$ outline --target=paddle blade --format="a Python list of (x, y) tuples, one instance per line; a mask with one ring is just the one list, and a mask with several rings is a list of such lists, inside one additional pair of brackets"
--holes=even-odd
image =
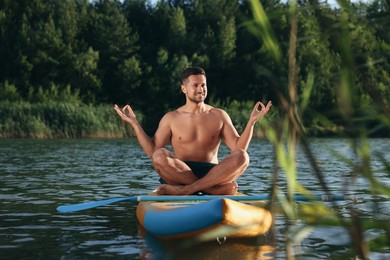
[(57, 207), (57, 211), (60, 212), (64, 213), (71, 212), (79, 211), (94, 208), (110, 204), (117, 202), (123, 201), (125, 200), (136, 201), (136, 197), (124, 197), (122, 198), (117, 198), (102, 200), (98, 201), (94, 201), (77, 204), (68, 205), (64, 205)]

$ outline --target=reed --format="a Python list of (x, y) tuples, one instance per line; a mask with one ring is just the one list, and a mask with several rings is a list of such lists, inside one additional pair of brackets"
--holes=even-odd
[[(318, 162), (310, 148), (310, 140), (307, 136), (307, 126), (303, 123), (302, 115), (309, 109), (308, 105), (314, 85), (315, 72), (310, 71), (303, 87), (297, 80), (297, 73), (301, 69), (296, 62), (296, 58), (299, 27), (299, 19), (301, 10), (296, 1), (290, 1), (290, 11), (288, 15), (290, 26), (290, 40), (288, 48), (288, 82), (281, 82), (276, 79), (279, 75), (270, 75), (270, 81), (285, 84), (287, 89), (279, 85), (275, 86), (281, 111), (278, 118), (265, 118), (262, 125), (268, 139), (274, 146), (275, 162), (271, 192), (274, 201), (280, 202), (286, 219), (285, 248), (288, 259), (294, 259), (294, 253), (291, 244), (300, 243), (310, 232), (313, 227), (320, 226), (343, 226), (349, 233), (352, 244), (343, 257), (369, 259), (372, 251), (384, 252), (390, 243), (390, 224), (372, 219), (366, 219), (361, 211), (352, 204), (345, 206), (349, 214), (341, 214), (340, 209), (334, 202), (329, 205), (320, 202), (312, 203), (298, 209), (293, 202), (293, 193), (299, 193), (309, 195), (319, 191), (328, 193), (330, 188), (324, 177)], [(338, 96), (336, 112), (342, 120), (338, 122), (334, 122), (326, 116), (326, 110), (316, 118), (323, 125), (331, 125), (338, 134), (350, 139), (350, 148), (356, 156), (351, 159), (344, 158), (336, 151), (332, 151), (336, 160), (344, 160), (350, 167), (350, 180), (345, 184), (346, 190), (354, 190), (353, 185), (358, 177), (368, 182), (373, 196), (390, 197), (390, 188), (385, 185), (375, 178), (375, 173), (370, 162), (373, 156), (368, 140), (369, 130), (360, 115), (360, 111), (364, 110), (364, 103), (358, 100), (361, 94), (360, 85), (379, 105), (379, 111), (374, 115), (366, 114), (366, 118), (382, 118), (384, 128), (389, 129), (390, 116), (386, 100), (381, 100), (380, 90), (370, 85), (362, 72), (357, 69), (355, 56), (352, 39), (351, 21), (356, 21), (353, 10), (348, 2), (340, 1), (341, 7), (337, 31), (339, 38), (340, 73), (334, 87)], [(253, 22), (250, 29), (257, 35), (276, 63), (283, 67), (286, 63), (281, 62), (278, 52), (279, 44), (269, 24), (268, 17), (259, 0), (250, 0), (253, 12)], [(300, 184), (297, 174), (296, 155), (298, 146), (302, 148), (310, 162), (314, 174), (318, 180), (318, 190), (310, 191)], [(381, 235), (367, 242), (363, 234), (369, 227), (383, 231)], [(297, 228), (292, 225), (298, 219), (307, 223), (303, 227)], [(389, 164), (382, 155), (383, 168), (390, 174)], [(288, 182), (286, 187), (281, 186), (278, 181), (283, 178)], [(353, 132), (338, 132), (344, 127), (356, 130)], [(373, 202), (372, 211), (380, 207)], [(271, 206), (271, 211), (277, 214), (278, 210)], [(280, 248), (277, 243), (276, 238), (274, 244), (275, 248)]]
[[(326, 205), (322, 203), (313, 203), (305, 206), (299, 210), (293, 203), (293, 194), (297, 192), (311, 196), (315, 191), (310, 191), (300, 184), (297, 177), (296, 152), (298, 146), (302, 147), (313, 169), (313, 174), (318, 178), (319, 190), (328, 193), (330, 188), (310, 148), (310, 141), (306, 134), (306, 129), (302, 119), (302, 115), (307, 107), (313, 85), (314, 72), (310, 72), (303, 93), (299, 95), (299, 85), (297, 81), (297, 71), (301, 68), (296, 64), (298, 20), (300, 10), (296, 1), (291, 1), (289, 17), (290, 25), (290, 39), (288, 53), (288, 91), (279, 91), (281, 87), (277, 88), (279, 100), (282, 110), (280, 118), (273, 122), (266, 118), (263, 124), (269, 141), (274, 145), (275, 155), (275, 170), (273, 174), (272, 193), (274, 200), (279, 202), (285, 214), (286, 220), (285, 247), (288, 258), (293, 260), (294, 256), (290, 243), (298, 243), (309, 234), (311, 229), (317, 226), (343, 226), (349, 233), (351, 242), (351, 248), (345, 252), (345, 257), (351, 257), (369, 259), (371, 255), (371, 250), (384, 251), (389, 243), (390, 233), (390, 225), (374, 219), (367, 219), (354, 204), (346, 205), (348, 214), (342, 214), (336, 204)], [(365, 84), (364, 74), (357, 69), (353, 50), (350, 26), (354, 18), (353, 10), (346, 1), (340, 1), (342, 5), (339, 20), (339, 27), (334, 31), (340, 35), (339, 52), (341, 62), (339, 80), (335, 85), (335, 90), (338, 95), (338, 114), (343, 120), (342, 125), (355, 129), (354, 133), (344, 132), (343, 136), (350, 139), (350, 147), (356, 156), (352, 159), (347, 159), (334, 150), (335, 160), (344, 160), (351, 168), (351, 179), (345, 184), (346, 192), (354, 190), (353, 184), (357, 183), (356, 179), (362, 178), (369, 184), (372, 195), (390, 197), (390, 188), (383, 184), (377, 179), (370, 163), (372, 155), (368, 140), (369, 130), (365, 124), (357, 124), (362, 105), (358, 98), (359, 92), (356, 77)], [(254, 11), (254, 22), (259, 25), (258, 31), (271, 30), (263, 25), (268, 18), (264, 11), (260, 12), (255, 10), (262, 10), (261, 2), (253, 0), (251, 2)], [(383, 234), (368, 242), (364, 237), (364, 233), (369, 227), (384, 231)], [(325, 121), (323, 125), (331, 123), (334, 127), (338, 124), (325, 117), (325, 113), (318, 116), (318, 121)], [(299, 219), (305, 221), (306, 225), (297, 229), (290, 224)], [(389, 118), (386, 107), (382, 106), (380, 112), (380, 117), (387, 118), (384, 122), (388, 122)], [(379, 90), (369, 86), (363, 86), (364, 89), (370, 89), (372, 96), (379, 96)], [(263, 41), (276, 41), (275, 38), (268, 39), (272, 33), (263, 33)], [(287, 187), (281, 186), (278, 181), (284, 177), (287, 181)], [(383, 160), (383, 164), (389, 173), (389, 163)], [(373, 203), (373, 211), (380, 206)], [(269, 52), (274, 52), (270, 47)], [(279, 61), (275, 57), (275, 63)], [(367, 115), (373, 117), (379, 115)], [(284, 197), (285, 192), (289, 195)], [(287, 192), (282, 190), (287, 188)], [(271, 207), (271, 211), (276, 211)]]
[[(53, 101), (40, 102), (36, 103), (24, 101), (14, 101), (4, 100), (0, 102), (0, 138), (106, 138), (134, 137), (133, 129), (123, 122), (116, 114), (111, 105), (104, 104), (96, 105), (88, 105), (81, 102)], [(233, 100), (223, 104), (214, 101), (213, 105), (224, 108), (232, 117), (236, 126), (239, 131), (243, 130), (253, 107), (254, 102), (240, 102)], [(254, 137), (265, 137), (261, 122), (255, 125)], [(143, 121), (143, 116), (141, 112), (136, 112), (138, 120)], [(269, 117), (273, 118), (277, 117), (276, 111), (271, 111)]]

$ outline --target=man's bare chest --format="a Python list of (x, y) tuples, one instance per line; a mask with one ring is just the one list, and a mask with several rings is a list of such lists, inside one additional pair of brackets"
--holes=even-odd
[(171, 126), (172, 135), (172, 139), (181, 142), (209, 142), (214, 140), (219, 140), (223, 125), (223, 121), (215, 117), (209, 116), (189, 116), (187, 117), (178, 118)]

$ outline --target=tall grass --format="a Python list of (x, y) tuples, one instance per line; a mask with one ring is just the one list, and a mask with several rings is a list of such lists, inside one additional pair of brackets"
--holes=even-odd
[[(23, 101), (14, 101), (4, 100), (0, 102), (0, 138), (102, 138), (118, 138), (126, 136), (134, 136), (133, 129), (127, 124), (123, 122), (116, 114), (111, 105), (87, 105), (81, 102), (57, 101), (59, 102), (49, 101), (34, 103)], [(215, 106), (224, 108), (231, 116), (235, 125), (240, 132), (245, 128), (248, 118), (254, 106), (254, 102), (239, 102), (234, 100), (222, 104), (219, 102), (213, 102)], [(255, 126), (254, 137), (265, 137), (264, 129), (261, 124)], [(143, 116), (141, 112), (136, 112), (138, 121), (142, 122)], [(268, 117), (275, 118), (277, 113), (275, 109)]]
[[(310, 231), (310, 227), (323, 226), (341, 226), (346, 228), (349, 232), (352, 244), (343, 257), (369, 259), (372, 251), (381, 252), (387, 251), (390, 243), (390, 221), (377, 221), (373, 219), (365, 219), (359, 209), (351, 203), (346, 207), (348, 214), (342, 214), (336, 204), (326, 205), (317, 201), (298, 209), (293, 202), (293, 193), (300, 193), (309, 196), (314, 192), (307, 189), (299, 183), (296, 162), (297, 147), (302, 147), (305, 154), (309, 159), (313, 173), (317, 177), (319, 185), (318, 190), (329, 193), (330, 188), (323, 175), (317, 160), (310, 148), (310, 140), (306, 135), (305, 127), (302, 122), (301, 117), (308, 104), (313, 86), (313, 74), (309, 73), (304, 93), (298, 96), (297, 72), (300, 66), (296, 64), (297, 40), (297, 31), (299, 31), (299, 8), (296, 1), (291, 1), (289, 14), (290, 28), (290, 37), (288, 53), (288, 82), (284, 82), (288, 87), (288, 91), (280, 91), (283, 87), (275, 86), (281, 110), (280, 118), (265, 118), (262, 123), (268, 139), (273, 144), (276, 157), (272, 188), (273, 201), (279, 201), (286, 218), (285, 246), (286, 254), (289, 259), (294, 258), (294, 254), (291, 250), (290, 242), (300, 242)], [(356, 70), (350, 32), (351, 30), (350, 17), (353, 13), (347, 1), (340, 1), (342, 5), (339, 23), (341, 68), (339, 77), (340, 81), (335, 86), (339, 100), (338, 112), (345, 121), (338, 124), (356, 128), (352, 136), (345, 132), (341, 134), (350, 140), (350, 147), (356, 156), (353, 160), (344, 158), (336, 151), (332, 151), (336, 160), (342, 160), (350, 166), (351, 178), (346, 185), (350, 191), (354, 189), (353, 185), (355, 178), (364, 178), (369, 184), (368, 190), (374, 196), (390, 197), (390, 188), (383, 184), (375, 178), (374, 172), (370, 163), (372, 156), (371, 148), (368, 141), (369, 130), (362, 124), (357, 126), (356, 122), (362, 119), (357, 117), (361, 104), (357, 101), (354, 84), (365, 84), (364, 79)], [(259, 0), (250, 0), (253, 12), (253, 23), (249, 25), (251, 31), (255, 33), (276, 62), (282, 66), (279, 53), (278, 42), (272, 30), (265, 11)], [(374, 228), (383, 231), (379, 237), (368, 242), (364, 235), (365, 230)], [(291, 229), (288, 225), (298, 219), (303, 220), (306, 225), (298, 229)], [(385, 123), (390, 120), (386, 107), (382, 106), (382, 113), (370, 117), (381, 117)], [(385, 169), (390, 174), (390, 163), (382, 156), (382, 161)], [(319, 115), (318, 120), (337, 125), (323, 115)], [(285, 178), (287, 182), (286, 190), (280, 186), (278, 180)], [(278, 211), (271, 203), (271, 209), (276, 215)], [(370, 85), (365, 87), (371, 91), (376, 92)], [(374, 201), (372, 211), (378, 207)], [(274, 240), (275, 248), (279, 247)], [(374, 95), (372, 96), (380, 96), (379, 92)], [(356, 79), (360, 79), (360, 82), (356, 83)], [(385, 127), (389, 128), (389, 123)]]
[[(116, 137), (133, 136), (132, 129), (126, 126), (116, 114), (112, 105), (87, 105), (80, 102), (51, 102), (33, 103), (21, 101), (0, 101), (0, 138), (98, 138), (102, 137), (109, 138)], [(142, 121), (142, 115), (137, 113), (138, 120)]]

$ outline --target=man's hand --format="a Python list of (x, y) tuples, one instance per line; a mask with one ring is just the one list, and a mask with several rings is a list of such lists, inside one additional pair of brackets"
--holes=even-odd
[[(254, 107), (251, 113), (250, 118), (251, 122), (255, 123), (258, 120), (267, 114), (269, 110), (272, 105), (272, 103), (270, 100), (265, 107), (262, 102), (257, 102)], [(261, 107), (260, 111), (259, 108), (259, 107)]]
[(133, 111), (129, 104), (125, 106), (121, 109), (115, 103), (114, 108), (117, 113), (122, 119), (123, 120), (131, 124), (137, 122), (135, 113)]

